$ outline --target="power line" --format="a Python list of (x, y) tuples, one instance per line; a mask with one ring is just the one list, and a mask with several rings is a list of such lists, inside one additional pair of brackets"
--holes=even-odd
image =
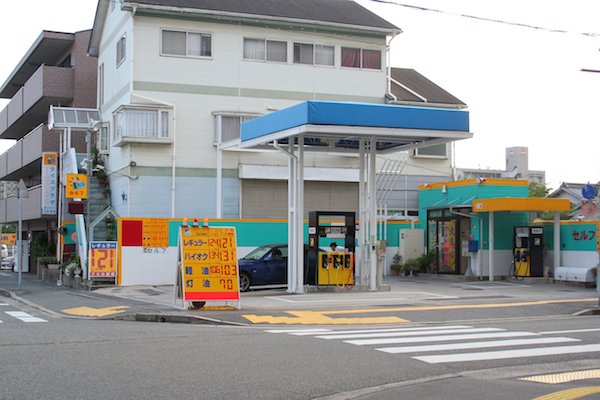
[(389, 4), (413, 9), (421, 11), (427, 11), (473, 19), (483, 21), (515, 26), (555, 33), (573, 34), (591, 37), (600, 37), (600, 33), (578, 32), (556, 29), (548, 28), (532, 25), (489, 18), (481, 17), (465, 14), (449, 12), (435, 9), (399, 3), (387, 0), (368, 0), (377, 3)]

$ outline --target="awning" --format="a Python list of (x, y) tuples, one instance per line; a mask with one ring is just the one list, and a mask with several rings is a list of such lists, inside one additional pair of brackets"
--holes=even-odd
[(473, 201), (473, 211), (478, 212), (487, 212), (502, 211), (506, 212), (511, 211), (525, 212), (542, 211), (569, 211), (571, 206), (569, 199), (535, 198), (506, 198), (499, 198), (479, 199)]
[(361, 139), (374, 140), (378, 153), (405, 151), (416, 148), (446, 143), (458, 140), (471, 138), (473, 134), (469, 132), (469, 112), (463, 110), (428, 108), (348, 102), (334, 102), (308, 101), (243, 123), (240, 143), (223, 143), (222, 149), (234, 147), (249, 149), (272, 149), (272, 143), (286, 144), (303, 134), (303, 146), (308, 151), (317, 151), (355, 153), (359, 152)]

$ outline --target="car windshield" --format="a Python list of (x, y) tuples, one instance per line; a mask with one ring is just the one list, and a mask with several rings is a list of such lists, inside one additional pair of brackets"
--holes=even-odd
[(260, 259), (272, 249), (272, 247), (268, 246), (261, 246), (250, 253), (241, 259), (250, 260), (258, 260)]

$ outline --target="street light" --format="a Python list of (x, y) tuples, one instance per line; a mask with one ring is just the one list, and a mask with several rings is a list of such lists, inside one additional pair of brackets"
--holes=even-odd
[(22, 256), (23, 252), (22, 237), (22, 198), (28, 198), (28, 191), (23, 179), (20, 179), (17, 186), (17, 193), (19, 201), (19, 209), (18, 232), (18, 244), (17, 255), (18, 277), (18, 290), (21, 290), (22, 270)]

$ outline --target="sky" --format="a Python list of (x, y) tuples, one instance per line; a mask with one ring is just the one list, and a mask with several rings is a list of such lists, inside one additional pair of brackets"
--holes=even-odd
[[(355, 0), (360, 4), (399, 27), (403, 32), (391, 41), (391, 67), (414, 69), (467, 104), (470, 115), (470, 128), (474, 138), (456, 142), (455, 163), (457, 167), (505, 169), (505, 148), (519, 146), (529, 147), (529, 169), (546, 171), (547, 187), (555, 189), (563, 182), (594, 183), (600, 180), (600, 73), (581, 72), (582, 69), (600, 70), (600, 24), (596, 21), (600, 11), (600, 2), (596, 0), (377, 0)], [(92, 28), (97, 0), (0, 0), (0, 55), (0, 84), (4, 82), (43, 30), (74, 32)], [(13, 145), (0, 140), (0, 153)], [(0, 99), (0, 110), (8, 103)]]

